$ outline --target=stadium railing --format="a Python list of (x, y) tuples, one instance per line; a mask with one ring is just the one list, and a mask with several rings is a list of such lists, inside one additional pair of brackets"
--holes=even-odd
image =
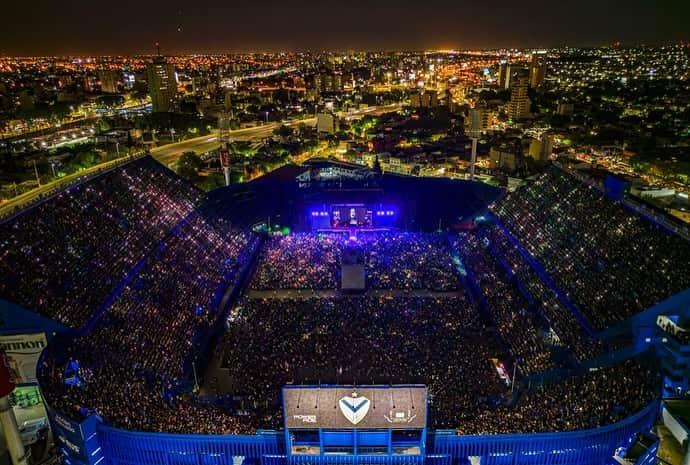
[(654, 401), (637, 413), (617, 423), (594, 429), (569, 432), (523, 434), (465, 436), (439, 435), (434, 439), (433, 454), (447, 457), (447, 464), (455, 463), (453, 459), (466, 459), (470, 457), (481, 457), (481, 465), (524, 464), (570, 464), (574, 465), (603, 464), (611, 457), (617, 448), (623, 445), (636, 433), (650, 428), (656, 420), (659, 408), (659, 401)]
[[(442, 431), (429, 433), (426, 462), (435, 465), (451, 465), (455, 463), (466, 463), (472, 457), (481, 457), (481, 465), (530, 464), (592, 465), (607, 463), (617, 448), (626, 444), (636, 433), (649, 429), (656, 420), (659, 407), (658, 401), (654, 401), (637, 413), (617, 423), (594, 429), (569, 432), (550, 433), (464, 436)], [(290, 456), (286, 455), (283, 432), (262, 431), (254, 435), (221, 436), (135, 432), (99, 424), (98, 429), (99, 441), (107, 463), (113, 465), (202, 464), (240, 463), (247, 464), (312, 464), (353, 463), (353, 457), (309, 456)], [(420, 463), (423, 458), (419, 456), (404, 459), (398, 456), (383, 456), (371, 461), (369, 456), (358, 456), (358, 463), (379, 463), (383, 464)]]

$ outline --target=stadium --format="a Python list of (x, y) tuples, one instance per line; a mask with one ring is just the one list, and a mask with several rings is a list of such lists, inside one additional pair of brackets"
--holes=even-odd
[[(1, 296), (5, 321), (44, 328), (50, 340), (37, 365), (37, 377), (56, 440), (69, 464), (277, 464), (573, 464), (652, 463), (657, 443), (649, 429), (668, 412), (665, 401), (688, 393), (685, 319), (690, 308), (690, 244), (683, 232), (622, 197), (623, 183), (612, 177), (597, 184), (557, 166), (511, 193), (475, 182), (382, 175), (326, 161), (299, 166), (287, 166), (251, 182), (204, 193), (146, 155), (85, 180), (0, 223)], [(644, 441), (651, 445), (630, 459)]]

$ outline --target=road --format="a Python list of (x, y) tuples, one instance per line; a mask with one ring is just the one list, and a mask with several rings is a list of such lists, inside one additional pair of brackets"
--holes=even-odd
[[(0, 219), (38, 200), (41, 196), (49, 195), (70, 185), (79, 182), (82, 177), (91, 175), (128, 161), (130, 160), (123, 158), (102, 163), (43, 185), (11, 199), (0, 206)], [(155, 159), (167, 166), (173, 165), (184, 152), (192, 151), (203, 153), (220, 148), (216, 130), (215, 134), (207, 135), (151, 149), (151, 154)], [(270, 123), (260, 126), (235, 130), (229, 132), (230, 139), (236, 141), (245, 141), (258, 140), (269, 137), (273, 134), (273, 130), (281, 124), (289, 126), (296, 126), (300, 124), (311, 126), (316, 125), (316, 117), (308, 118), (281, 123)], [(348, 116), (355, 119), (371, 114), (375, 115), (387, 112), (396, 111), (403, 107), (400, 103), (377, 107), (370, 107), (349, 113), (343, 113), (338, 116)]]
[[(188, 140), (151, 149), (151, 154), (158, 161), (166, 165), (171, 165), (185, 152), (192, 152), (202, 153), (218, 149), (219, 145), (217, 131), (213, 134)], [(237, 141), (250, 141), (264, 139), (273, 135), (273, 130), (282, 124), (289, 126), (295, 126), (302, 124), (313, 127), (316, 123), (316, 118), (305, 118), (305, 119), (290, 121), (282, 123), (270, 123), (260, 126), (230, 131), (230, 140)], [(379, 115), (383, 113), (400, 110), (403, 105), (397, 104), (369, 107), (346, 113), (339, 113), (338, 117), (349, 117), (354, 120), (367, 115)]]
[[(217, 131), (214, 134), (187, 140), (177, 143), (155, 148), (151, 150), (151, 155), (160, 162), (169, 166), (177, 161), (177, 160), (184, 152), (193, 151), (199, 153), (204, 153), (213, 150), (218, 149), (220, 144), (218, 140)], [(251, 141), (264, 139), (272, 136), (274, 130), (281, 124), (288, 126), (296, 126), (300, 124), (304, 124), (308, 126), (314, 126), (317, 118), (313, 117), (281, 123), (269, 123), (261, 126), (230, 131), (229, 136), (230, 140), (237, 141)], [(401, 109), (403, 105), (397, 104), (383, 106), (374, 106), (347, 113), (339, 113), (338, 116), (343, 117), (349, 117), (352, 119), (357, 119), (367, 115), (379, 115), (386, 112), (397, 111)]]
[[(154, 158), (163, 164), (170, 165), (177, 161), (177, 160), (182, 153), (191, 151), (202, 153), (218, 149), (220, 144), (218, 139), (217, 130), (213, 134), (183, 141), (178, 143), (170, 144), (160, 147), (152, 148), (151, 153)], [(277, 123), (270, 123), (262, 126), (248, 128), (229, 131), (229, 139), (235, 141), (248, 141), (264, 139), (272, 136), (274, 130), (280, 125)], [(284, 124), (289, 126), (302, 123), (312, 127), (316, 122), (316, 118), (311, 118)]]

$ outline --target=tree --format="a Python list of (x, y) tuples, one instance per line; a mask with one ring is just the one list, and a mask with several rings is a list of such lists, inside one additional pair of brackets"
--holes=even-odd
[(286, 125), (282, 125), (275, 129), (274, 128), (273, 134), (282, 138), (286, 138), (292, 136), (294, 131), (292, 128), (286, 126)]
[(200, 157), (194, 152), (186, 152), (182, 154), (177, 163), (177, 173), (182, 176), (192, 181), (196, 182), (199, 178), (199, 171), (203, 168), (204, 164)]

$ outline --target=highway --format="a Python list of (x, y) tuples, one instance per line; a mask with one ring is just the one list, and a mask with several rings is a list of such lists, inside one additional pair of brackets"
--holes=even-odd
[[(185, 152), (193, 151), (198, 153), (202, 153), (217, 149), (220, 145), (218, 138), (218, 132), (216, 129), (212, 134), (182, 141), (178, 143), (170, 144), (152, 149), (151, 154), (156, 160), (168, 166), (176, 162), (179, 157)], [(274, 130), (280, 125), (277, 123), (271, 123), (260, 126), (229, 131), (229, 137), (231, 141), (248, 141), (265, 139), (272, 136)], [(316, 122), (316, 118), (311, 118), (285, 124), (289, 126), (303, 123), (309, 126), (313, 126)]]
[[(220, 144), (218, 140), (217, 131), (213, 134), (155, 148), (151, 150), (152, 156), (160, 162), (169, 166), (174, 163), (184, 152), (193, 151), (199, 154), (213, 150), (218, 149)], [(273, 130), (282, 124), (289, 126), (295, 126), (302, 124), (313, 127), (316, 123), (316, 117), (281, 123), (270, 123), (260, 126), (230, 131), (229, 135), (230, 141), (253, 141), (267, 138), (273, 136)], [(399, 111), (402, 107), (401, 103), (384, 106), (374, 106), (347, 113), (339, 113), (338, 117), (349, 117), (354, 120), (367, 115), (379, 115), (386, 112)]]
[[(0, 206), (0, 219), (32, 203), (44, 195), (48, 195), (81, 181), (82, 177), (86, 177), (128, 161), (133, 157), (128, 157), (102, 163), (43, 185), (11, 199)], [(150, 152), (155, 159), (167, 166), (172, 166), (184, 152), (192, 151), (202, 153), (220, 148), (216, 130), (213, 134), (203, 136), (153, 148)], [(313, 127), (316, 123), (316, 117), (280, 123), (270, 123), (260, 126), (229, 131), (229, 138), (233, 141), (246, 141), (259, 140), (272, 136), (273, 130), (281, 124), (288, 126), (295, 126), (302, 124)], [(344, 117), (348, 116), (353, 119), (357, 119), (369, 114), (377, 115), (382, 113), (396, 111), (402, 108), (401, 103), (377, 107), (370, 107), (352, 112), (338, 114), (338, 116)], [(143, 156), (142, 152), (133, 156)]]

